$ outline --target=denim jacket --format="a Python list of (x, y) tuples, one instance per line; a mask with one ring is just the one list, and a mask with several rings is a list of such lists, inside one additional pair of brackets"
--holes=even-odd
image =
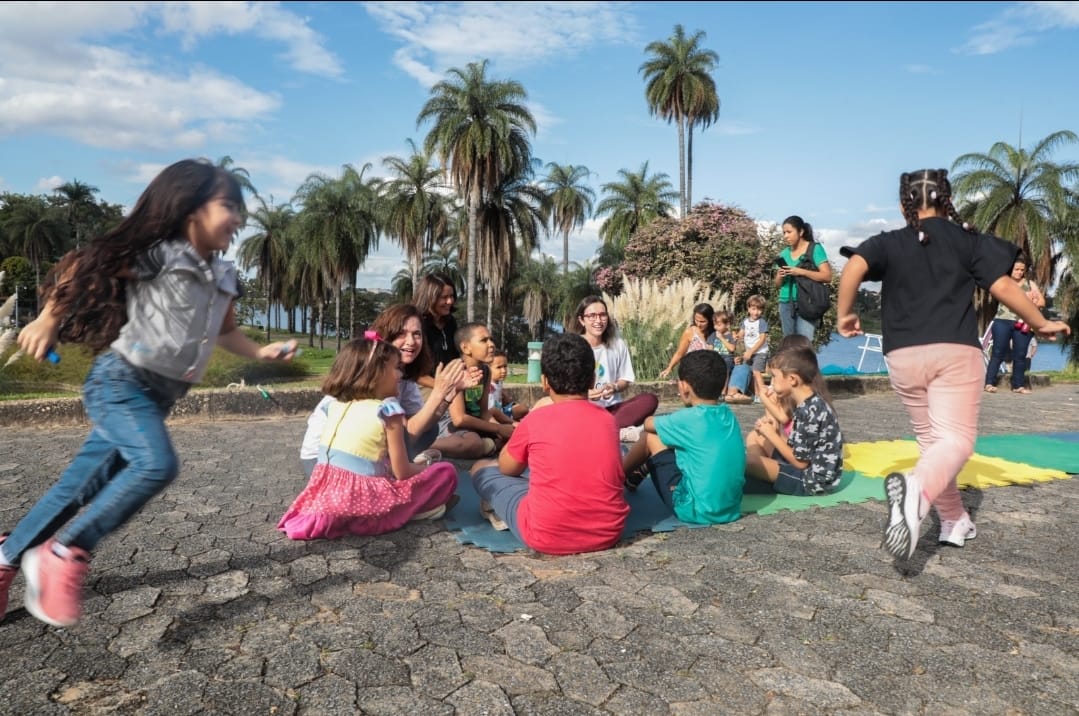
[(185, 239), (161, 241), (140, 257), (135, 267), (136, 279), (127, 284), (127, 321), (111, 348), (135, 366), (169, 378), (187, 383), (197, 383), (204, 374), (229, 305), (241, 294), (234, 264), (215, 256), (207, 263)]

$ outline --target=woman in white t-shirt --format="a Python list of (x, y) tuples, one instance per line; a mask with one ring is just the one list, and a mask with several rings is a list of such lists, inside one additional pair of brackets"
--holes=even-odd
[(651, 393), (641, 393), (629, 398), (623, 398), (623, 392), (636, 380), (627, 344), (618, 335), (614, 320), (610, 317), (606, 303), (599, 296), (590, 296), (583, 299), (578, 305), (572, 325), (566, 327), (568, 332), (582, 334), (592, 348), (596, 361), (596, 375), (595, 384), (588, 394), (589, 399), (601, 405), (613, 414), (620, 429), (642, 424), (646, 418), (654, 414), (659, 404), (658, 397)]

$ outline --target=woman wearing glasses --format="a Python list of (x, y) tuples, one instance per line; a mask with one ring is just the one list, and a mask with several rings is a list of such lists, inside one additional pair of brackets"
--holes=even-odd
[[(657, 396), (651, 393), (641, 393), (623, 400), (623, 391), (636, 380), (628, 348), (623, 339), (617, 335), (617, 327), (609, 315), (606, 303), (599, 296), (590, 296), (583, 299), (577, 307), (574, 324), (566, 329), (583, 335), (592, 348), (596, 361), (596, 383), (587, 396), (613, 414), (620, 429), (641, 425), (647, 417), (655, 413), (659, 402)], [(623, 430), (622, 437), (632, 441), (636, 438)]]

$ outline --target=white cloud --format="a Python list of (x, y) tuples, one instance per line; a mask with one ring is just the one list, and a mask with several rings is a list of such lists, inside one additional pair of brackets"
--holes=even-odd
[(1053, 30), (1067, 30), (1079, 28), (1079, 2), (1032, 2), (1008, 7), (996, 17), (973, 28), (973, 35), (960, 49), (960, 53), (980, 55), (994, 54), (1011, 48), (1033, 44), (1039, 34)]
[(393, 55), (395, 64), (427, 88), (441, 79), (449, 67), (461, 67), (480, 58), (490, 59), (493, 64), (505, 69), (532, 65), (599, 45), (636, 41), (637, 30), (633, 20), (621, 11), (620, 3), (582, 2), (573, 3), (551, 2), (511, 3), (507, 2), (414, 2), (369, 2), (364, 6), (383, 30), (401, 40), (405, 45)]
[(66, 182), (64, 178), (57, 176), (52, 176), (50, 177), (42, 178), (37, 181), (34, 187), (36, 191), (47, 193), (51, 193), (52, 191)]
[(181, 35), (184, 47), (192, 48), (198, 39), (216, 34), (248, 33), (286, 45), (284, 57), (296, 70), (336, 76), (342, 70), (303, 19), (273, 4), (233, 3), (150, 4), (136, 3), (47, 3), (38, 4), (8, 3), (0, 5), (0, 132), (0, 137), (43, 130), (95, 146), (116, 149), (149, 148), (195, 150), (211, 141), (234, 141), (281, 105), (280, 98), (196, 62), (183, 71), (173, 69), (167, 51), (132, 50), (147, 31)]

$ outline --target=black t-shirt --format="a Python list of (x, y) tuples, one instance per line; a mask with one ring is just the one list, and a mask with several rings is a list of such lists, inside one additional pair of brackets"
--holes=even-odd
[(910, 227), (879, 234), (861, 243), (854, 251), (868, 263), (866, 281), (881, 281), (883, 353), (906, 347), (939, 343), (953, 343), (980, 347), (973, 297), (975, 286), (987, 289), (998, 279), (1010, 272), (1019, 250), (1016, 245), (993, 236), (969, 233), (949, 220), (934, 217), (922, 221), (922, 230), (928, 237), (924, 244), (918, 240), (918, 232)]
[(434, 375), (434, 370), (440, 363), (444, 365), (460, 357), (460, 351), (455, 339), (455, 334), (457, 330), (457, 323), (452, 314), (446, 317), (443, 328), (439, 328), (429, 316), (424, 316), (422, 320), (424, 340), (433, 358), (433, 363), (430, 375)]

